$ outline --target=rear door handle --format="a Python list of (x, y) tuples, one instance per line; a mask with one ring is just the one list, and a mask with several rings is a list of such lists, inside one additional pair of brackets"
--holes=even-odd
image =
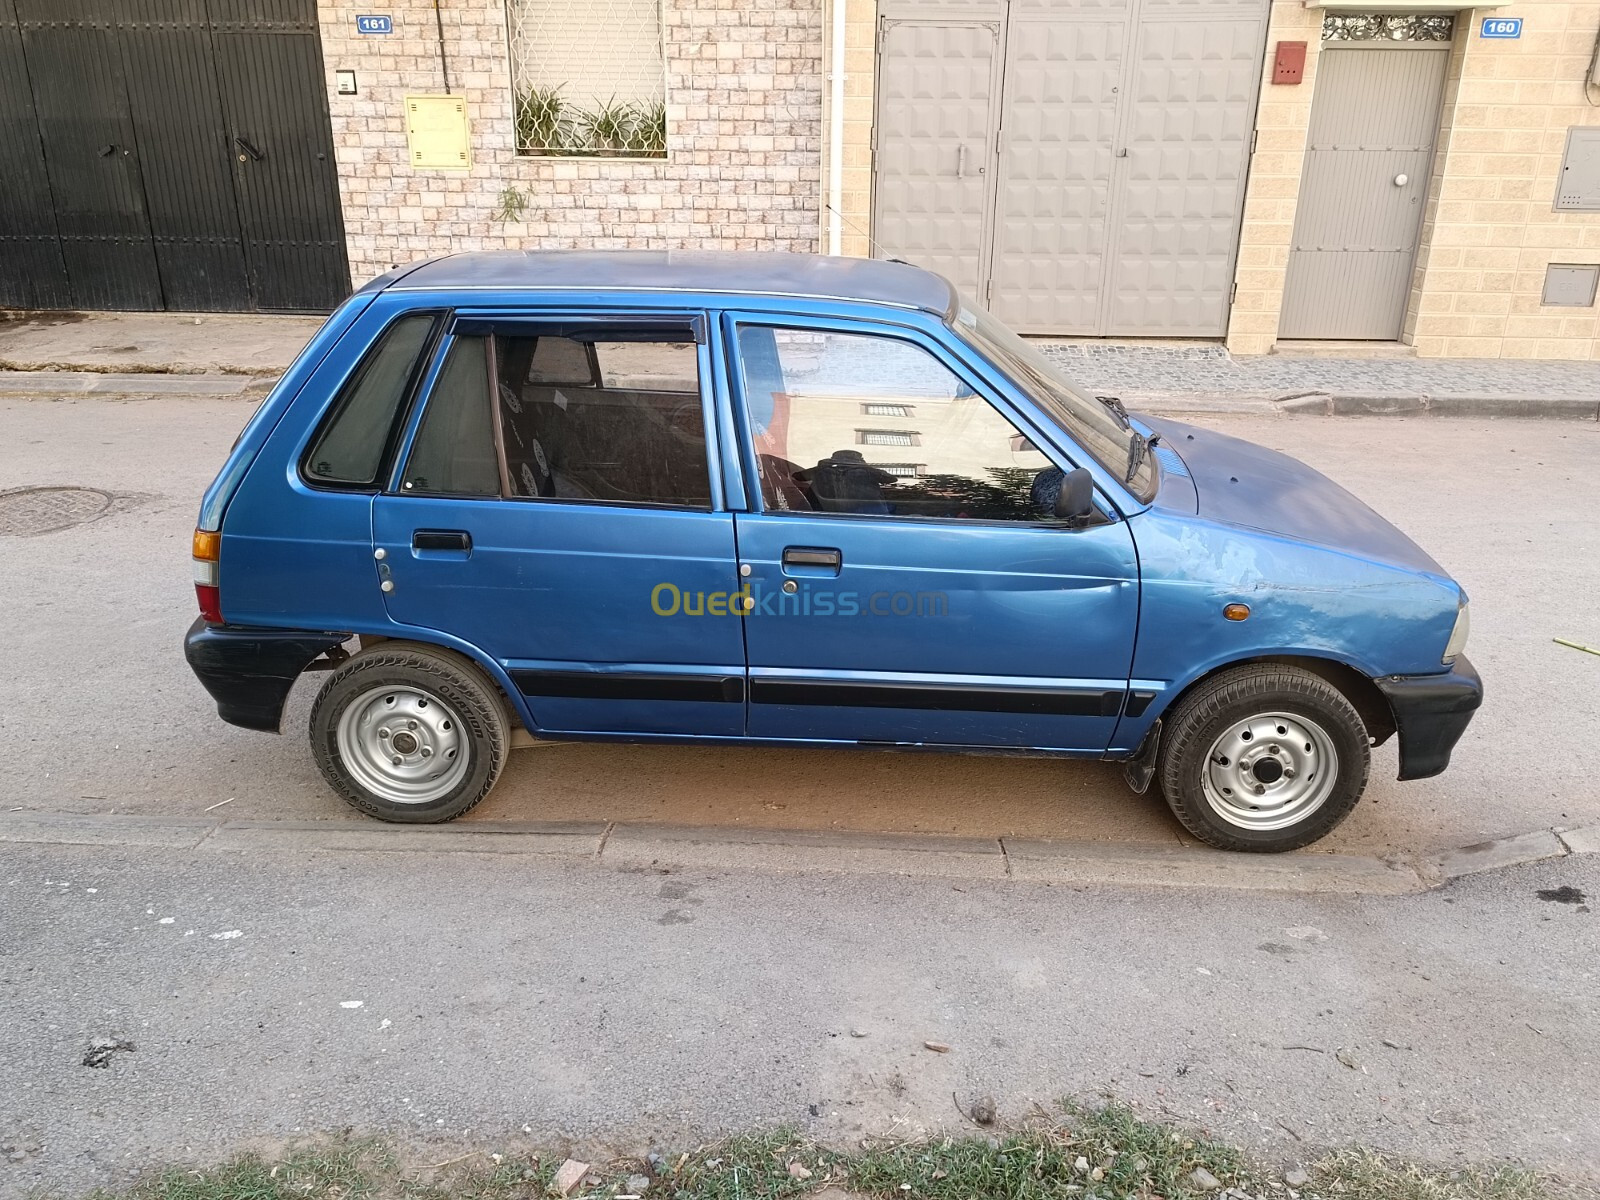
[(785, 566), (806, 566), (832, 568), (836, 571), (840, 568), (842, 561), (841, 551), (835, 549), (796, 547), (787, 547), (783, 552), (782, 561)]
[(470, 535), (467, 531), (419, 529), (413, 532), (412, 548), (417, 551), (447, 551), (470, 552), (473, 544)]

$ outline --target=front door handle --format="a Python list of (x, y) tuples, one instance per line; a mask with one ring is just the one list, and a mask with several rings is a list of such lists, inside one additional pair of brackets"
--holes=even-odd
[(782, 561), (785, 566), (806, 566), (830, 568), (836, 571), (840, 568), (842, 561), (841, 551), (835, 549), (796, 547), (787, 547), (783, 552)]
[(252, 160), (258, 162), (263, 160), (264, 154), (243, 137), (236, 136), (234, 140), (236, 145)]
[(473, 544), (470, 535), (467, 531), (420, 529), (413, 532), (412, 548), (417, 551), (447, 551), (470, 552)]

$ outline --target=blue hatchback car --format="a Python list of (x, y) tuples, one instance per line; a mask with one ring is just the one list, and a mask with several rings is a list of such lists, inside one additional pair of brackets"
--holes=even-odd
[(454, 255), (395, 270), (364, 287), (332, 315), (248, 424), (203, 502), (193, 552), (200, 616), (186, 636), (187, 659), (229, 723), (277, 732), (289, 690), (302, 671), (328, 672), (309, 719), (313, 755), (331, 786), (358, 810), (392, 822), (444, 822), (469, 810), (492, 789), (515, 738), (794, 744), (1045, 754), (1121, 761), (1135, 791), (1156, 782), (1181, 823), (1210, 845), (1236, 850), (1285, 851), (1319, 839), (1352, 810), (1367, 784), (1370, 747), (1397, 735), (1402, 780), (1440, 773), (1481, 699), (1481, 682), (1462, 653), (1469, 613), (1461, 588), (1413, 542), (1343, 489), (1291, 458), (1209, 430), (1127, 413), (1115, 398), (1086, 396), (1046, 358), (931, 273), (898, 263), (785, 254), (515, 252)]

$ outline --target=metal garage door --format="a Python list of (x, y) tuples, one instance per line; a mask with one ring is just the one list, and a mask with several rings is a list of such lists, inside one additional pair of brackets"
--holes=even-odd
[[(891, 0), (881, 19), (873, 233), (880, 252), (940, 269), (941, 256), (979, 265), (974, 293), (1021, 332), (1099, 335), (1217, 336), (1225, 332), (1265, 32), (1265, 0), (1020, 0), (935, 4), (926, 0)], [(969, 98), (967, 116), (943, 119), (969, 129), (986, 120), (989, 139), (980, 165), (994, 180), (984, 218), (962, 228), (982, 230), (983, 247), (955, 252), (942, 226), (921, 221), (906, 202), (952, 184), (954, 170), (974, 170), (971, 150), (962, 161), (922, 160), (920, 185), (904, 177), (917, 137), (910, 106), (899, 95), (908, 47), (916, 45), (924, 75), (959, 81), (937, 55), (948, 39), (915, 39), (911, 28), (958, 20), (995, 25), (1003, 63), (998, 106), (990, 93)], [(954, 111), (959, 101), (946, 94), (940, 107)]]
[(1401, 333), (1429, 177), (1450, 43), (1415, 42), (1345, 43), (1329, 41), (1321, 54), (1279, 331), (1279, 337), (1397, 340)]
[(942, 273), (970, 295), (980, 290), (987, 253), (993, 172), (988, 169), (999, 93), (1000, 22), (935, 19), (885, 22), (877, 120), (898, 132), (879, 148), (877, 239), (896, 248), (896, 255)]
[(31, 308), (328, 310), (348, 292), (348, 276), (313, 0), (45, 0), (0, 0), (0, 306)]

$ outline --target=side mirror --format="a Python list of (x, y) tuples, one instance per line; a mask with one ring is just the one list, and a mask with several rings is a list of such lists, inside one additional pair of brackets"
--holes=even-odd
[(1054, 507), (1054, 517), (1074, 525), (1085, 524), (1094, 512), (1093, 494), (1094, 488), (1092, 476), (1087, 469), (1081, 467), (1063, 474)]

